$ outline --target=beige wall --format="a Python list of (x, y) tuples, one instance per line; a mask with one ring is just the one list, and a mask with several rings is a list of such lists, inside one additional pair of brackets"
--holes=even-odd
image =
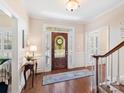
[[(109, 43), (109, 49), (111, 49), (121, 42), (122, 41), (124, 40), (123, 38), (121, 38), (120, 22), (121, 22), (123, 21), (124, 23), (124, 4), (115, 9), (105, 14), (100, 16), (88, 23), (85, 27), (86, 31), (92, 31), (108, 25), (110, 29), (109, 30), (110, 37), (108, 38), (110, 38)], [(123, 47), (120, 51), (120, 68), (121, 72), (120, 70), (121, 78), (123, 78), (124, 80), (124, 74), (123, 70), (124, 70), (123, 68), (124, 62), (123, 63), (124, 58), (123, 60), (124, 56), (124, 49)], [(115, 77), (117, 74), (117, 56), (118, 55), (114, 54), (114, 65), (113, 63), (114, 69), (113, 67), (114, 71), (114, 75), (116, 75), (112, 77)]]
[(8, 28), (12, 27), (12, 19), (6, 15), (0, 10), (0, 28), (6, 28), (4, 27)]
[(74, 41), (75, 45), (75, 52), (76, 50), (75, 57), (76, 61), (75, 62), (75, 67), (80, 67), (84, 66), (84, 28), (83, 24), (79, 24), (71, 22), (62, 21), (48, 20), (43, 20), (34, 18), (30, 18), (30, 34), (29, 38), (30, 36), (29, 40), (30, 44), (32, 44), (37, 45), (38, 49), (38, 52), (37, 53), (41, 56), (45, 55), (43, 53), (44, 48), (43, 45), (43, 41), (46, 39), (41, 37), (43, 37), (43, 33), (44, 33), (43, 31), (44, 25), (56, 25), (70, 27), (74, 27), (75, 29), (75, 43)]
[(86, 26), (86, 30), (89, 31), (94, 30), (92, 29), (96, 30), (95, 29), (100, 27), (104, 25), (110, 25), (108, 24), (113, 25), (115, 24), (113, 23), (121, 22), (119, 21), (124, 20), (124, 15), (123, 17), (124, 13), (123, 10), (124, 12), (124, 4), (120, 6), (119, 7), (114, 9), (109, 12), (104, 14), (97, 17), (93, 20), (89, 22)]

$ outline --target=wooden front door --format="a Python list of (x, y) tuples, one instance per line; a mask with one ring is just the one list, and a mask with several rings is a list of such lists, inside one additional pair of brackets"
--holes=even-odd
[(67, 69), (67, 62), (68, 58), (67, 60), (68, 54), (68, 34), (66, 33), (52, 32), (52, 70), (53, 70)]

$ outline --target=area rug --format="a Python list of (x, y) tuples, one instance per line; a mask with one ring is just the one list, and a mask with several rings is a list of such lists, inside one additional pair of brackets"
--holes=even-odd
[(78, 70), (76, 71), (72, 71), (66, 72), (55, 74), (47, 75), (43, 76), (43, 85), (45, 85), (55, 83), (62, 82), (68, 80), (76, 79), (86, 77), (94, 75), (93, 74), (93, 72), (88, 70)]

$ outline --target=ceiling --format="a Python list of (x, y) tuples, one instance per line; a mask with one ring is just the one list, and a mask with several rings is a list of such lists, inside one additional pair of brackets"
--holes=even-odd
[(92, 19), (96, 17), (97, 16), (98, 16), (106, 11), (107, 11), (120, 5), (124, 0), (78, 0), (80, 4), (80, 6), (76, 11), (72, 12), (67, 11), (66, 8), (66, 4), (68, 0), (23, 0), (24, 5), (26, 8), (30, 16), (35, 17), (36, 17), (44, 19), (49, 18), (53, 19), (70, 20), (83, 21), (87, 21)]

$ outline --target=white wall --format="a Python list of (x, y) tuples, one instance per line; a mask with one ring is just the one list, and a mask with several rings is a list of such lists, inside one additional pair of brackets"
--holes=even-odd
[(52, 25), (56, 25), (70, 27), (74, 27), (75, 29), (75, 52), (76, 50), (75, 55), (75, 60), (76, 58), (75, 65), (72, 67), (83, 67), (85, 63), (84, 60), (84, 35), (85, 31), (84, 33), (84, 28), (83, 24), (79, 24), (71, 22), (62, 21), (48, 20), (43, 20), (35, 18), (30, 18), (30, 33), (29, 38), (30, 36), (29, 40), (30, 44), (33, 44), (37, 46), (38, 48), (37, 54), (42, 57), (41, 58), (39, 61), (39, 70), (40, 68), (43, 72), (43, 67), (41, 66), (44, 66), (43, 63), (44, 65), (43, 61), (44, 51), (43, 53), (44, 48), (43, 43), (44, 45), (43, 40), (44, 42), (45, 38), (43, 38), (44, 33), (43, 29), (45, 24)]
[[(124, 38), (121, 38), (120, 22), (121, 22), (123, 21), (124, 23), (124, 4), (120, 6), (119, 7), (114, 9), (115, 10), (112, 10), (109, 12), (100, 16), (88, 23), (85, 27), (86, 31), (92, 31), (99, 28), (109, 25), (110, 29), (108, 30), (110, 30), (109, 34), (110, 32), (109, 46), (109, 50), (116, 46), (118, 44), (122, 41), (124, 40)], [(120, 64), (120, 68), (121, 72), (120, 70), (121, 78), (122, 78), (124, 77), (124, 73), (123, 70), (124, 70), (123, 68), (124, 64), (123, 59), (124, 61), (123, 57), (124, 59), (124, 49), (123, 47), (120, 51), (120, 62), (121, 60)], [(117, 57), (115, 53), (114, 58), (114, 69), (113, 67), (114, 71), (114, 76), (113, 76), (114, 78), (117, 74)]]

